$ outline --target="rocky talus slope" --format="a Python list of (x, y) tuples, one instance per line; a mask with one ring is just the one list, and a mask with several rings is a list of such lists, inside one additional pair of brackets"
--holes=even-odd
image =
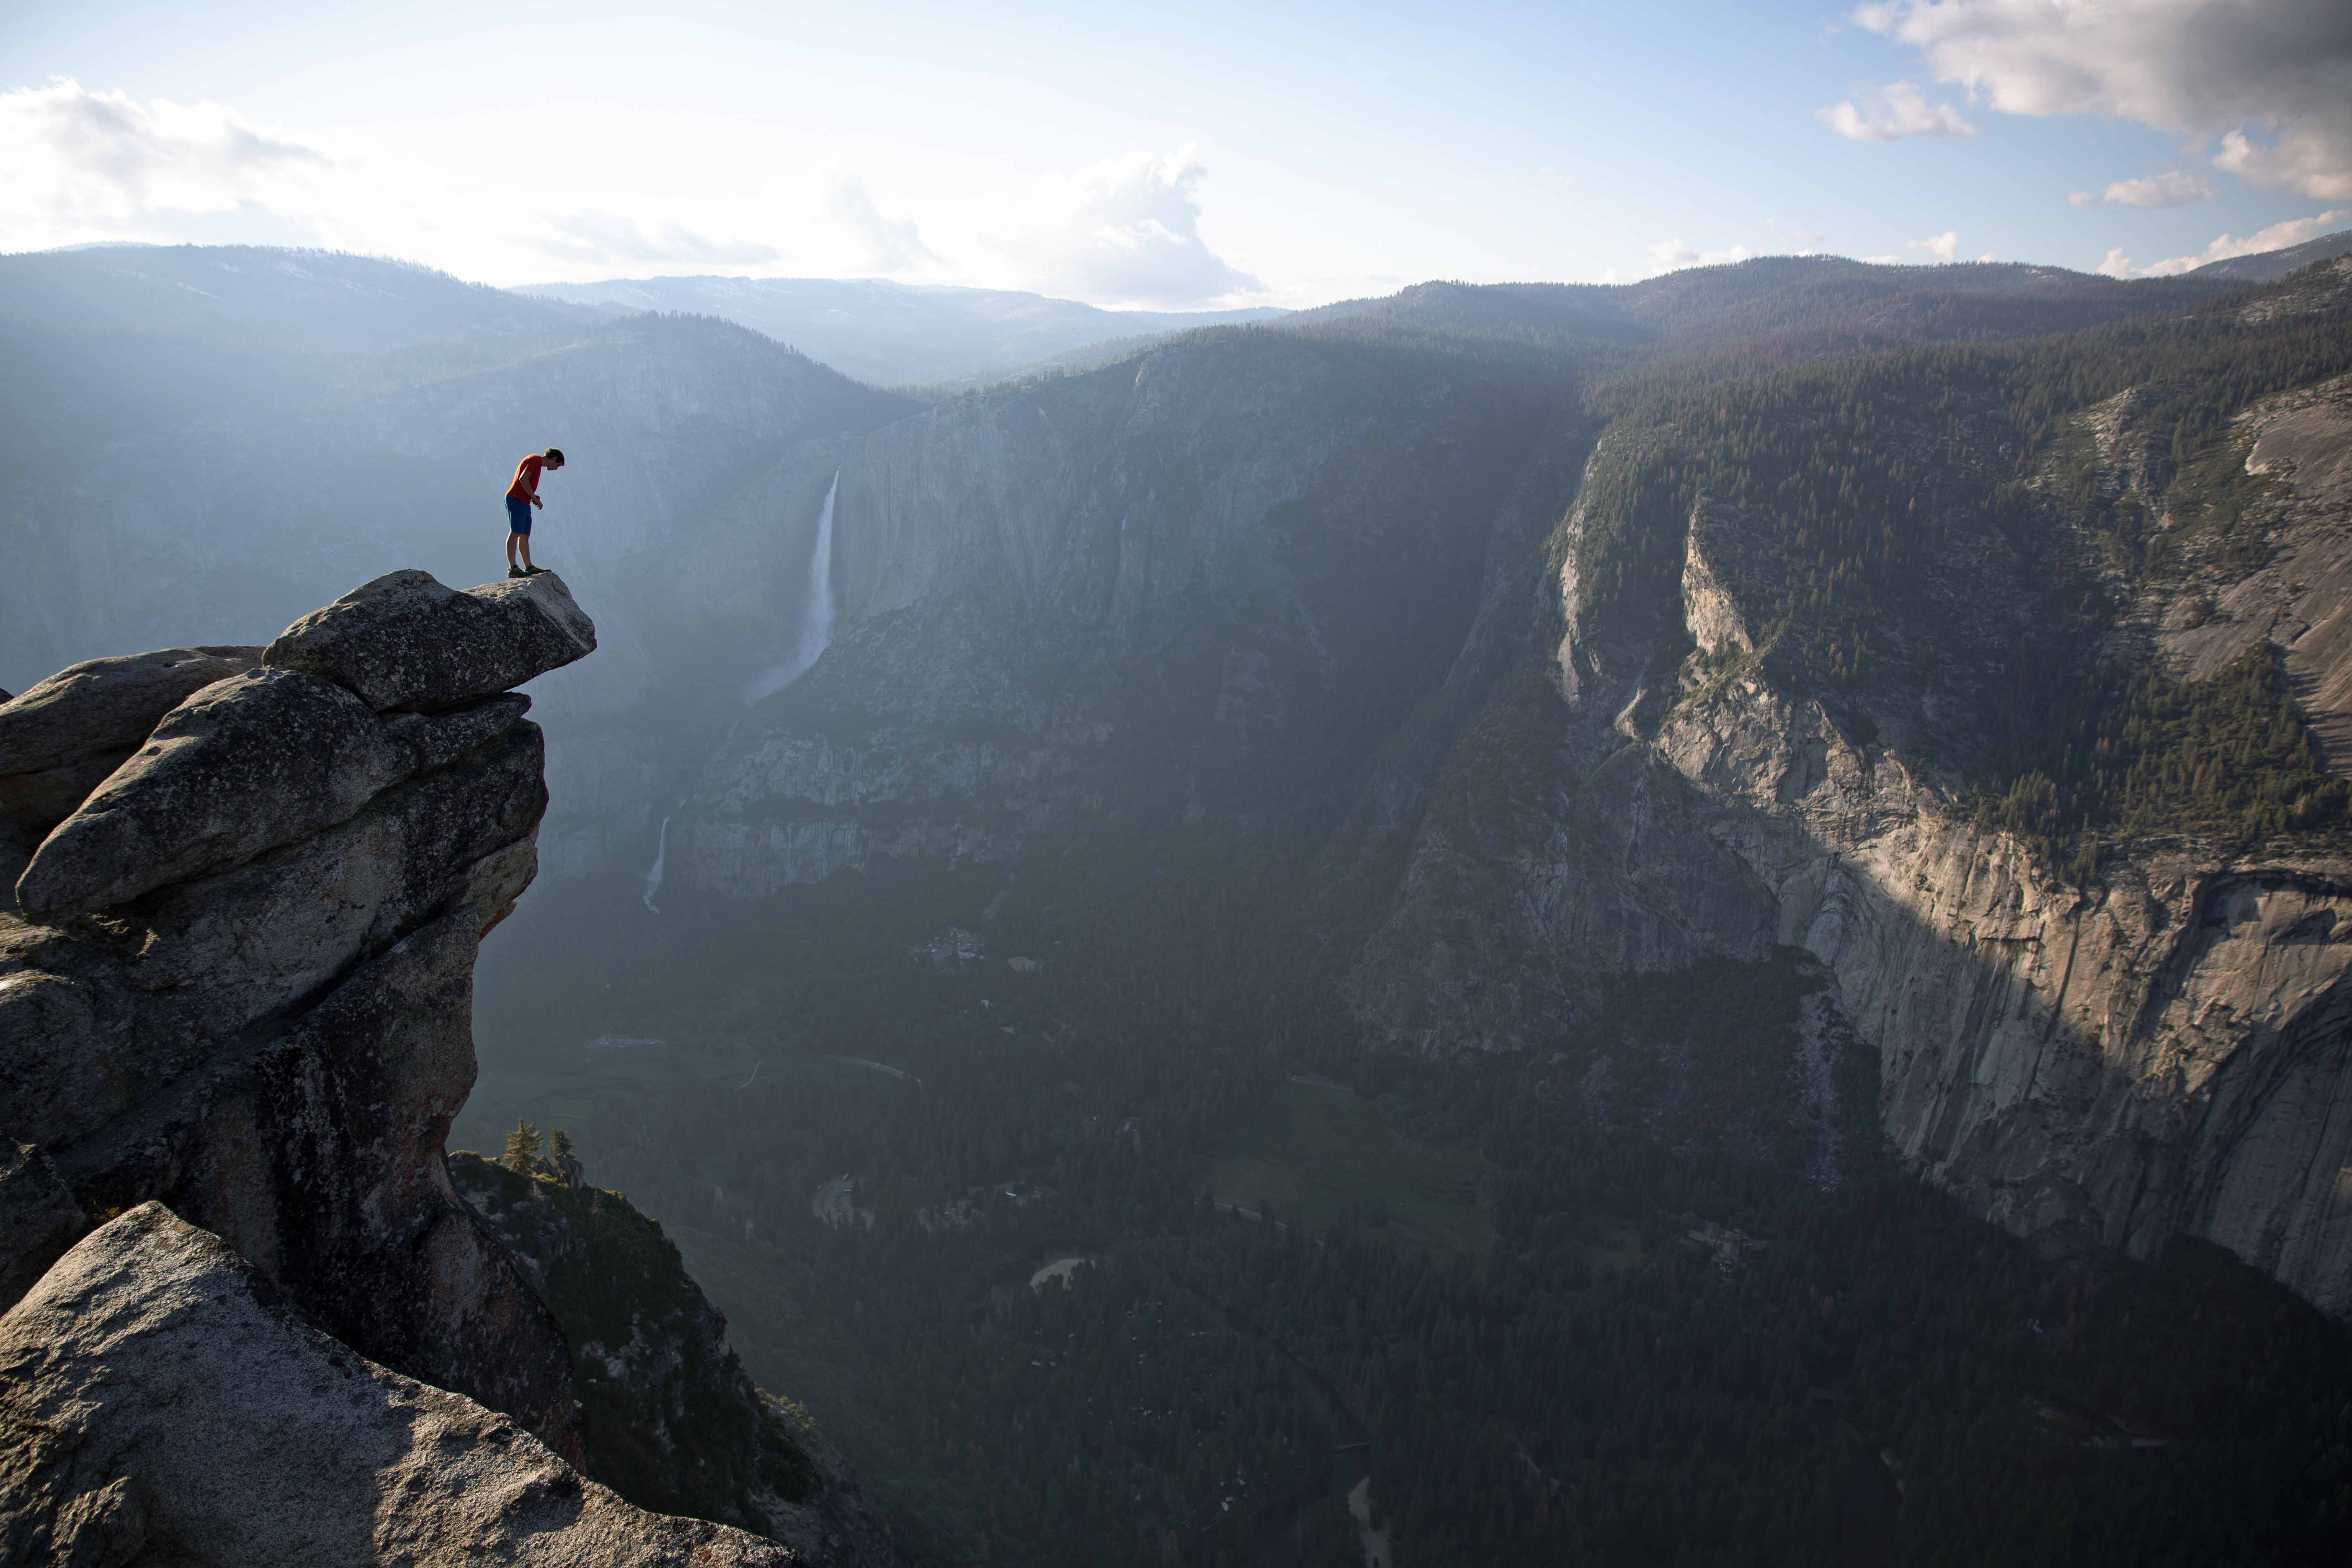
[(590, 1480), (604, 1458), (583, 1426), (571, 1345), (530, 1268), (452, 1186), (442, 1142), (474, 1080), (470, 1001), (476, 945), (530, 881), (544, 792), (541, 737), (514, 686), (593, 651), (596, 632), (553, 574), (454, 592), (417, 571), (371, 581), (260, 647), (181, 649), (75, 666), (0, 706), (0, 781), (10, 895), (0, 915), (0, 1277), (9, 1307), (0, 1335), (0, 1561), (250, 1563), (324, 1562), (789, 1563), (796, 1554), (732, 1529), (649, 1513)]

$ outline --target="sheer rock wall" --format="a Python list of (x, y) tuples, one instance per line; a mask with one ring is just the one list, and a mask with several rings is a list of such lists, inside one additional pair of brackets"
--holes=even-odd
[[(2035, 615), (2034, 570), (1979, 520), (1954, 523), (1967, 570), (1926, 585), (1929, 609), (1883, 622), (1888, 674), (1838, 712), (1790, 686), (1751, 640), (1767, 619), (1768, 530), (1703, 503), (1685, 521), (1682, 572), (1662, 596), (1610, 600), (1578, 581), (1582, 505), (1571, 505), (1552, 541), (1493, 585), (1474, 638), (1513, 647), (1518, 673), (1497, 679), (1466, 656), (1448, 687), (1458, 710), (1436, 740), (1401, 749), (1373, 793), (1404, 804), (1357, 813), (1334, 873), (1385, 858), (1402, 866), (1347, 980), (1358, 1015), (1379, 1037), (1418, 1049), (1528, 1047), (1578, 1021), (1580, 987), (1596, 976), (1794, 947), (1819, 960), (1846, 1018), (1880, 1056), (1882, 1127), (1925, 1175), (2055, 1255), (2152, 1254), (2177, 1232), (2216, 1240), (2332, 1312), (2352, 1313), (2352, 864), (2323, 843), (2249, 847), (2189, 837), (2104, 844), (2095, 879), (2069, 882), (2012, 837), (1978, 826), (1953, 772), (1901, 760), (1929, 733), (1966, 745), (1969, 705)], [(2336, 695), (2352, 673), (2337, 627), (2346, 613), (2343, 386), (2328, 385), (2261, 405), (2248, 415), (2249, 468), (2284, 475), (2270, 563), (2238, 578), (2194, 575), (2130, 607), (2118, 632), (2188, 675), (2209, 675), (2259, 638), (2270, 638), (2336, 772)], [(2221, 612), (2189, 629), (2182, 604), (2208, 594)]]

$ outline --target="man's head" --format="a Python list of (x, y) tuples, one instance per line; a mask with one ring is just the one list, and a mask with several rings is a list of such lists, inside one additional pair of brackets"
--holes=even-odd
[(551, 469), (560, 469), (564, 466), (565, 460), (562, 449), (551, 447), (545, 451), (542, 457), (543, 467)]

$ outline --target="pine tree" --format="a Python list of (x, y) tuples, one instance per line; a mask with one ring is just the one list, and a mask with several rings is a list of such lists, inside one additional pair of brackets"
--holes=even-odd
[(566, 1159), (576, 1157), (576, 1145), (568, 1131), (560, 1128), (551, 1130), (549, 1139), (549, 1152), (555, 1159)]
[(527, 1121), (520, 1121), (506, 1137), (504, 1163), (511, 1171), (530, 1175), (540, 1156), (541, 1141), (538, 1129)]

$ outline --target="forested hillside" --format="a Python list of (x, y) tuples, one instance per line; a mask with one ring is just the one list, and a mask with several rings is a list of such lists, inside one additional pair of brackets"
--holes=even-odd
[[(677, 906), (655, 928), (570, 926), (560, 952), (501, 933), (488, 948), (482, 1086), (456, 1141), (484, 1142), (515, 1117), (572, 1131), (593, 1174), (665, 1218), (761, 1380), (796, 1390), (936, 1562), (1362, 1562), (1345, 1495), (1368, 1477), (1369, 1518), (1402, 1562), (2326, 1562), (2351, 1513), (2352, 1348), (2339, 1326), (2211, 1246), (2182, 1240), (2152, 1262), (2060, 1268), (1917, 1184), (1877, 1140), (1874, 1059), (1822, 1013), (1822, 975), (1793, 960), (1719, 965), (1624, 987), (1552, 1051), (1470, 1064), (1360, 1052), (1330, 1011), (1300, 1006), (1305, 947), (1273, 940), (1247, 890), (1273, 880), (1216, 842), (1170, 841), (1160, 872), (1103, 854), (1031, 862), (1007, 898), (986, 874), (844, 879), (746, 910)], [(1335, 1183), (1306, 1121), (1329, 1103), (1378, 1154)], [(972, 958), (938, 962), (916, 910), (966, 921)], [(609, 978), (586, 995), (552, 984), (584, 962)]]

